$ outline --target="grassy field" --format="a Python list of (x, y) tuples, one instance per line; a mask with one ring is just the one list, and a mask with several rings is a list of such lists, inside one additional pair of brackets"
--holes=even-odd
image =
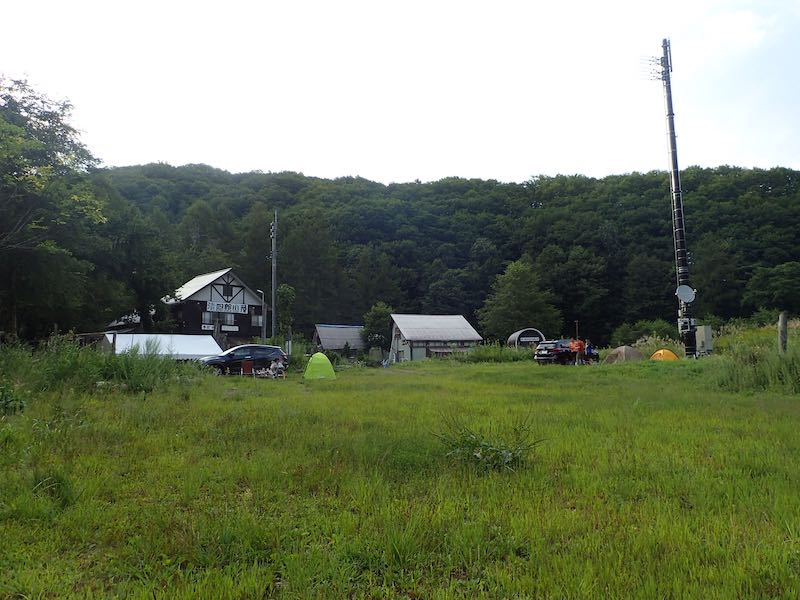
[[(337, 381), (304, 383), (294, 373), (285, 381), (202, 377), (148, 393), (53, 391), (30, 399), (24, 412), (0, 419), (0, 597), (262, 598), (797, 598), (800, 594), (800, 407), (797, 394), (722, 392), (711, 380), (712, 361), (581, 367), (539, 367), (529, 362), (497, 364), (428, 363), (404, 367), (343, 370)], [(544, 438), (516, 470), (491, 470), (453, 460), (437, 435), (460, 422), (488, 440), (507, 440), (514, 424), (527, 419), (534, 439)]]

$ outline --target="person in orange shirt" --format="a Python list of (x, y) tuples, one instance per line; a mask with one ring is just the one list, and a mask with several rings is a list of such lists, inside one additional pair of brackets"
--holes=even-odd
[(575, 339), (575, 364), (580, 365), (584, 364), (585, 345), (584, 341), (580, 339)]

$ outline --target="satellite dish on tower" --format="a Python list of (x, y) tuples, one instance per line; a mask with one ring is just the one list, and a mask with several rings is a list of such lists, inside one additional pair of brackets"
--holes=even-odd
[(681, 301), (687, 304), (691, 303), (695, 298), (696, 294), (696, 290), (687, 285), (681, 285), (677, 287), (675, 294)]

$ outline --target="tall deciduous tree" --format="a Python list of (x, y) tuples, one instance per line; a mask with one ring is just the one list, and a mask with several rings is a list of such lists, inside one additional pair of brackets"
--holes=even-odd
[(537, 259), (536, 270), (543, 288), (552, 291), (556, 297), (554, 301), (562, 312), (568, 323), (578, 321), (583, 324), (580, 330), (597, 340), (599, 333), (609, 329), (608, 324), (613, 321), (618, 306), (608, 301), (609, 293), (606, 270), (606, 262), (603, 257), (582, 246), (572, 246), (567, 253), (558, 246), (552, 245), (544, 249)]
[(361, 333), (365, 343), (368, 347), (380, 346), (383, 350), (388, 350), (391, 344), (391, 314), (395, 311), (392, 307), (381, 301), (373, 305), (367, 313), (363, 316), (364, 322), (364, 328)]
[(560, 311), (554, 307), (552, 294), (541, 288), (534, 268), (529, 258), (525, 257), (509, 264), (503, 274), (499, 275), (492, 286), (492, 291), (483, 307), (477, 312), (483, 331), (484, 337), (499, 340), (503, 340), (512, 333), (524, 327), (536, 327), (549, 337), (555, 337), (561, 333), (562, 319)]
[[(294, 315), (296, 296), (296, 291), (292, 286), (285, 284), (281, 284), (276, 288), (277, 318), (277, 324), (278, 334), (285, 337), (291, 335), (294, 319)], [(264, 318), (268, 318), (265, 314)]]
[[(56, 102), (33, 90), (26, 82), (0, 79), (0, 220), (0, 264), (4, 265), (0, 287), (0, 327), (16, 336), (19, 329), (19, 307), (36, 305), (36, 296), (45, 293), (40, 283), (49, 280), (44, 273), (49, 272), (65, 281), (80, 281), (90, 266), (71, 259), (71, 253), (63, 242), (69, 239), (72, 227), (81, 220), (98, 224), (104, 221), (100, 203), (95, 196), (86, 174), (96, 161), (79, 140), (77, 132), (68, 122), (71, 106), (68, 102)], [(64, 296), (64, 305), (79, 305), (81, 285), (71, 285), (60, 291)], [(26, 265), (39, 270), (41, 281), (32, 281), (26, 272)], [(39, 318), (52, 316), (39, 311)], [(63, 278), (71, 273), (73, 278)]]
[(795, 315), (800, 314), (800, 262), (793, 261), (781, 264), (771, 268), (762, 267), (757, 269), (747, 286), (743, 300), (756, 308), (769, 308), (788, 311)]
[(344, 308), (339, 300), (339, 293), (342, 287), (342, 276), (337, 247), (324, 214), (316, 210), (307, 212), (296, 217), (283, 220), (278, 235), (279, 248), (278, 257), (278, 278), (295, 288), (299, 301), (295, 313), (295, 320), (301, 330), (311, 331), (315, 322), (336, 322)]

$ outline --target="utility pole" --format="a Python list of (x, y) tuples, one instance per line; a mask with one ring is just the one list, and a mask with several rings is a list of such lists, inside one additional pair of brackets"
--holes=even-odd
[(266, 309), (265, 294), (263, 290), (257, 288), (257, 292), (261, 297), (261, 344), (267, 344), (266, 329)]
[(270, 226), (271, 246), (272, 275), (271, 300), (272, 307), (271, 314), (271, 334), (274, 339), (277, 334), (277, 321), (276, 317), (277, 309), (276, 299), (277, 281), (277, 238), (278, 216), (277, 208), (274, 211), (274, 219)]
[(662, 44), (663, 54), (660, 61), (661, 73), (665, 96), (671, 170), (670, 182), (671, 186), (673, 230), (677, 287), (675, 293), (678, 298), (678, 332), (684, 344), (687, 358), (696, 358), (696, 321), (692, 315), (691, 303), (695, 300), (695, 291), (689, 284), (689, 264), (685, 233), (683, 202), (678, 164), (670, 74), (672, 70), (670, 42), (665, 38)]

